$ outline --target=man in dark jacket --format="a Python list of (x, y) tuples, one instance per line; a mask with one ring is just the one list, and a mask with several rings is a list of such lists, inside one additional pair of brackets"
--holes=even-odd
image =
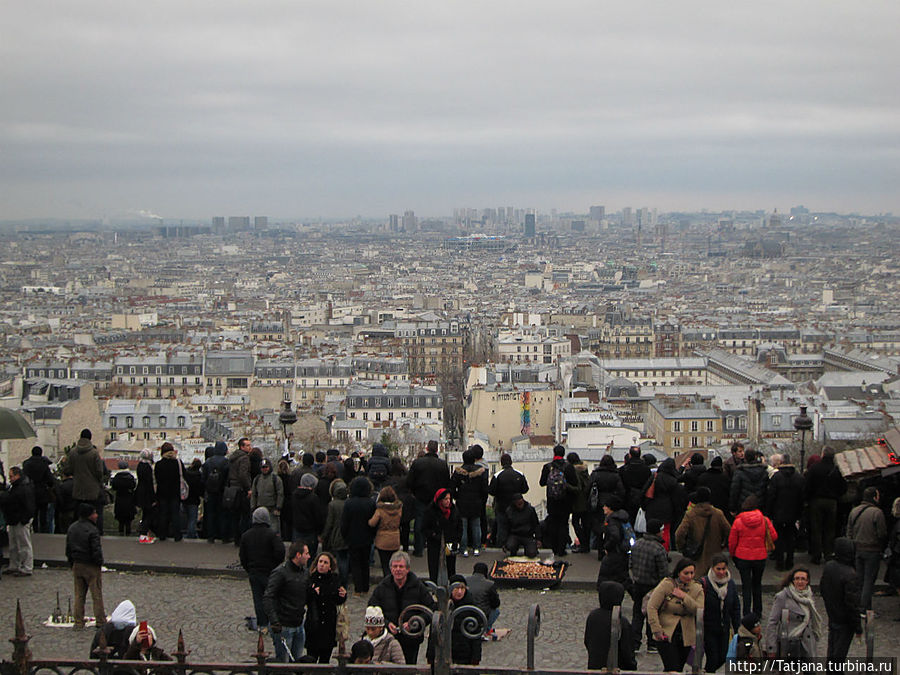
[(829, 447), (823, 449), (822, 459), (811, 467), (806, 473), (806, 499), (808, 506), (810, 525), (809, 553), (812, 564), (821, 564), (823, 554), (826, 560), (831, 557), (835, 535), (835, 524), (837, 519), (838, 499), (846, 492), (847, 484), (835, 464), (835, 451)]
[(860, 584), (860, 605), (863, 610), (871, 610), (871, 599), (884, 551), (887, 543), (888, 533), (885, 516), (879, 505), (880, 497), (879, 491), (871, 486), (864, 489), (862, 502), (851, 511), (848, 518), (847, 535), (853, 540), (855, 548), (855, 565)]
[(519, 546), (523, 546), (525, 556), (533, 558), (538, 556), (538, 546), (537, 539), (540, 526), (536, 511), (532, 505), (525, 500), (521, 494), (515, 494), (512, 499), (512, 503), (506, 512), (508, 527), (508, 536), (506, 541), (505, 548), (511, 556), (517, 555)]
[(204, 528), (208, 542), (212, 543), (217, 539), (224, 541), (228, 538), (229, 529), (222, 505), (222, 497), (224, 490), (228, 483), (229, 462), (227, 458), (227, 446), (225, 442), (219, 440), (214, 446), (211, 456), (204, 463), (201, 469), (202, 481), (205, 487)]
[(369, 520), (375, 512), (376, 506), (371, 497), (371, 485), (365, 476), (357, 476), (351, 482), (349, 488), (349, 497), (344, 504), (341, 514), (340, 531), (347, 548), (350, 569), (356, 594), (369, 592), (370, 576), (369, 558), (374, 540), (374, 530), (368, 524)]
[(721, 457), (714, 457), (710, 463), (710, 467), (697, 478), (697, 487), (705, 487), (709, 489), (711, 494), (710, 503), (715, 507), (722, 511), (725, 515), (731, 519), (729, 507), (730, 493), (730, 479), (725, 473), (723, 467), (723, 461)]
[[(644, 620), (642, 609), (644, 596), (650, 593), (668, 573), (669, 565), (668, 555), (664, 547), (660, 533), (664, 524), (660, 520), (652, 518), (647, 520), (647, 531), (635, 544), (629, 557), (629, 566), (633, 584), (630, 592), (633, 602), (632, 626), (634, 633), (634, 651), (639, 650), (641, 643), (641, 632)], [(656, 653), (657, 650), (648, 620), (646, 628), (648, 653)]]
[(66, 557), (72, 569), (74, 581), (74, 626), (76, 630), (84, 628), (84, 604), (87, 591), (90, 590), (97, 625), (102, 626), (106, 620), (102, 594), (102, 583), (101, 570), (103, 563), (103, 555), (100, 534), (97, 527), (98, 513), (92, 504), (82, 503), (78, 507), (78, 520), (69, 527), (66, 538)]
[(677, 527), (686, 510), (687, 498), (683, 486), (677, 481), (677, 472), (673, 458), (669, 457), (662, 461), (655, 475), (644, 487), (644, 496), (652, 486), (652, 497), (645, 497), (644, 508), (647, 519), (656, 518), (663, 522), (662, 539), (666, 550), (670, 550)]
[(858, 635), (862, 633), (859, 598), (859, 580), (855, 566), (855, 548), (852, 539), (841, 537), (834, 540), (834, 558), (825, 563), (820, 584), (821, 593), (828, 617), (828, 634), (827, 657), (830, 662), (839, 663), (845, 660), (854, 634)]
[(73, 490), (73, 496), (76, 502), (86, 502), (91, 504), (96, 508), (99, 515), (98, 522), (102, 533), (102, 512), (105, 500), (103, 492), (104, 466), (98, 450), (92, 442), (92, 432), (88, 429), (83, 429), (74, 449), (68, 452), (66, 461), (74, 479)]
[(766, 493), (768, 482), (768, 474), (767, 467), (761, 462), (761, 458), (756, 450), (750, 449), (745, 452), (745, 461), (736, 468), (731, 483), (729, 504), (731, 513), (736, 516), (740, 511), (745, 499), (753, 494), (761, 505), (766, 504)]
[(271, 572), (263, 598), (263, 605), (269, 620), (269, 626), (275, 648), (275, 659), (284, 662), (295, 662), (300, 660), (305, 646), (304, 618), (306, 606), (306, 596), (309, 577), (307, 566), (310, 557), (306, 543), (294, 541), (288, 550), (288, 559)]
[(766, 510), (775, 526), (778, 535), (775, 545), (776, 570), (787, 570), (793, 568), (795, 544), (797, 532), (796, 523), (803, 514), (805, 483), (804, 478), (797, 472), (788, 454), (784, 452), (782, 463), (769, 481), (767, 489)]
[(315, 557), (318, 549), (318, 540), (324, 528), (326, 515), (325, 508), (315, 492), (318, 480), (313, 473), (306, 473), (301, 478), (300, 485), (294, 492), (291, 506), (292, 510), (293, 540), (305, 542), (309, 548), (310, 557)]
[(486, 564), (479, 562), (474, 565), (472, 575), (466, 577), (467, 586), (472, 598), (473, 604), (481, 609), (487, 618), (487, 622), (484, 634), (489, 639), (493, 637), (494, 633), (493, 627), (500, 613), (500, 597), (495, 582), (487, 578), (488, 569)]
[(14, 576), (31, 576), (33, 571), (32, 523), (35, 512), (34, 490), (31, 482), (18, 466), (12, 466), (9, 472), (10, 483), (6, 492), (0, 490), (0, 504), (6, 520), (9, 539), (9, 566), (3, 573)]
[(252, 515), (250, 528), (241, 539), (239, 553), (241, 565), (247, 572), (252, 595), (258, 629), (269, 625), (263, 601), (263, 599), (271, 572), (284, 561), (285, 553), (284, 545), (276, 529), (272, 528), (268, 510), (264, 507), (258, 507)]
[(450, 487), (450, 471), (447, 462), (438, 456), (438, 441), (430, 440), (427, 445), (426, 454), (413, 461), (407, 475), (407, 486), (415, 498), (414, 531), (414, 556), (422, 557), (424, 549), (424, 538), (422, 529), (426, 507), (430, 505), (437, 490)]
[[(601, 584), (598, 590), (600, 602), (600, 607), (591, 611), (586, 620), (584, 635), (584, 644), (588, 652), (588, 670), (606, 670), (610, 647), (613, 606), (621, 607), (625, 591), (621, 583), (606, 581)], [(638, 669), (633, 648), (632, 628), (628, 620), (624, 615), (620, 615), (620, 630), (617, 653), (619, 669), (629, 671)]]
[(455, 469), (451, 477), (452, 493), (459, 511), (461, 522), (461, 535), (460, 546), (463, 557), (468, 557), (471, 548), (475, 556), (480, 555), (480, 550), (482, 537), (480, 517), (488, 496), (488, 471), (475, 463), (475, 452), (471, 449), (467, 449), (462, 456), (463, 464)]
[(553, 460), (543, 466), (539, 485), (546, 488), (546, 501), (547, 517), (544, 524), (545, 532), (542, 542), (551, 548), (554, 554), (561, 557), (567, 554), (566, 549), (569, 539), (569, 515), (571, 511), (572, 496), (577, 489), (577, 477), (574, 467), (565, 460), (565, 449), (561, 444), (553, 448)]
[(686, 493), (691, 494), (695, 492), (698, 485), (697, 481), (707, 469), (704, 463), (704, 456), (700, 453), (693, 453), (690, 458), (689, 466), (680, 474), (679, 481), (684, 485)]
[(651, 468), (641, 459), (641, 452), (639, 446), (632, 446), (625, 458), (623, 466), (618, 469), (619, 474), (626, 492), (625, 496), (626, 510), (629, 515), (629, 521), (634, 523), (638, 511), (642, 504), (643, 490), (651, 476)]
[(622, 500), (616, 496), (609, 496), (603, 506), (603, 524), (600, 535), (598, 558), (601, 562), (599, 567), (597, 583), (598, 591), (601, 584), (605, 581), (615, 581), (624, 585), (631, 582), (628, 578), (628, 553), (633, 542), (626, 541), (624, 527), (628, 523), (627, 514), (624, 510)]
[(53, 492), (56, 482), (50, 467), (51, 461), (43, 456), (43, 449), (39, 446), (33, 446), (31, 456), (23, 462), (22, 467), (23, 472), (29, 479), (33, 486), (35, 494), (36, 515), (33, 524), (34, 531), (40, 533), (52, 532), (51, 524), (48, 520), (48, 508), (53, 499)]
[(226, 490), (236, 493), (231, 508), (226, 510), (230, 517), (231, 529), (229, 541), (233, 540), (235, 546), (239, 546), (240, 537), (249, 526), (250, 514), (249, 509), (252, 483), (250, 454), (253, 450), (251, 441), (247, 438), (241, 438), (238, 442), (238, 448), (228, 456), (229, 466)]
[(723, 469), (730, 482), (733, 479), (736, 468), (745, 462), (745, 449), (743, 443), (738, 440), (731, 445), (731, 456), (724, 461)]
[(164, 541), (169, 535), (177, 542), (182, 541), (181, 514), (181, 482), (184, 472), (184, 468), (173, 445), (169, 442), (164, 442), (160, 448), (161, 457), (154, 466), (154, 474), (156, 486), (156, 494), (159, 506), (158, 515), (159, 523), (157, 532), (159, 541)]
[(387, 449), (382, 443), (375, 443), (372, 448), (372, 452), (367, 465), (367, 475), (372, 483), (376, 492), (382, 488), (390, 473), (390, 461)]
[[(600, 462), (590, 476), (588, 491), (588, 506), (592, 514), (592, 539), (596, 541), (598, 550), (606, 518), (603, 507), (611, 497), (616, 497), (621, 500), (624, 506), (626, 495), (626, 490), (612, 455), (607, 454), (602, 457)], [(585, 552), (591, 550), (590, 542), (586, 543)]]
[[(390, 575), (383, 578), (381, 582), (377, 585), (368, 601), (367, 606), (379, 606), (383, 612), (387, 628), (401, 644), (407, 665), (416, 665), (418, 652), (424, 636), (412, 637), (403, 632), (405, 625), (401, 625), (400, 618), (405, 610), (412, 605), (422, 605), (431, 609), (435, 608), (436, 604), (427, 588), (410, 569), (410, 557), (405, 551), (396, 551), (390, 559)], [(408, 621), (409, 616), (403, 618)]]
[(512, 465), (512, 458), (507, 452), (500, 455), (501, 471), (494, 475), (489, 484), (489, 494), (493, 496), (493, 504), (496, 523), (496, 529), (495, 544), (500, 547), (505, 547), (509, 532), (509, 526), (506, 513), (513, 500), (514, 495), (527, 493), (529, 488), (525, 475), (514, 469)]

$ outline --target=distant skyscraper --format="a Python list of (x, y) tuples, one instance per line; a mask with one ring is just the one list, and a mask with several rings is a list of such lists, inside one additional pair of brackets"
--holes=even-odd
[(622, 210), (622, 225), (629, 226), (634, 224), (634, 215), (631, 207), (624, 207)]
[(250, 216), (230, 216), (228, 219), (228, 230), (233, 232), (250, 230)]
[(589, 212), (589, 216), (591, 220), (599, 222), (605, 218), (605, 206), (600, 205), (596, 206), (591, 206)]
[(413, 232), (417, 231), (417, 220), (413, 210), (408, 210), (404, 212), (402, 223), (404, 232)]
[(524, 230), (524, 234), (525, 238), (534, 238), (536, 233), (536, 223), (535, 214), (526, 214), (525, 217)]
[(213, 232), (217, 234), (221, 234), (225, 229), (225, 217), (218, 216), (220, 217), (212, 217), (212, 228)]
[(398, 232), (400, 228), (400, 216), (397, 214), (390, 214), (389, 217), (389, 228), (388, 228), (390, 232)]
[(254, 229), (259, 230), (266, 230), (268, 227), (268, 220), (267, 216), (254, 216)]

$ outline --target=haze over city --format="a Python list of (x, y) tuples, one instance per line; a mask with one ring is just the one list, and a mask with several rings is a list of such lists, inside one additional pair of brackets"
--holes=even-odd
[(805, 204), (814, 210), (877, 214), (897, 210), (900, 143), (899, 47), (894, 35), (900, 12), (896, 2), (832, 3), (801, 1), (726, 5), (692, 1), (666, 4), (572, 2), (422, 3), (162, 2), (143, 4), (91, 0), (75, 3), (8, 3), (2, 11), (0, 84), (5, 95), (0, 121), (2, 219), (128, 217), (143, 214), (204, 220), (217, 213), (266, 213), (277, 218), (382, 216), (408, 207), (423, 215), (446, 215), (459, 205), (508, 204), (583, 212), (598, 202), (614, 210), (630, 204), (654, 204), (662, 210), (769, 209)]

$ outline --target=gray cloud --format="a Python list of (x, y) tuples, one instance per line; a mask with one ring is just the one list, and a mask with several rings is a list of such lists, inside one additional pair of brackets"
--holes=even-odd
[(68, 3), (7, 3), (0, 24), (0, 132), (2, 217), (93, 216), (140, 207), (179, 218), (245, 211), (276, 216), (381, 214), (412, 208), (423, 213), (446, 213), (454, 206), (515, 205), (582, 210), (592, 203), (680, 208), (785, 208), (799, 202), (814, 208), (867, 211), (899, 210), (900, 124), (897, 87), (900, 53), (894, 34), (900, 12), (897, 2), (829, 3), (796, 0), (739, 5), (686, 0), (678, 3), (498, 2), (413, 3), (409, 2), (131, 2), (90, 0)]

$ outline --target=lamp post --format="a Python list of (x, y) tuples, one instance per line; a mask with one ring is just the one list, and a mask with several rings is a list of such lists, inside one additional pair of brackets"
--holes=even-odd
[(292, 403), (286, 392), (285, 393), (281, 410), (279, 414), (279, 423), (282, 425), (284, 442), (283, 454), (290, 453), (289, 429), (297, 420), (297, 414), (292, 408)]
[(795, 430), (800, 432), (801, 438), (800, 467), (800, 471), (802, 472), (805, 465), (805, 433), (813, 428), (813, 421), (807, 414), (807, 405), (800, 405), (800, 413), (794, 420), (794, 426)]

